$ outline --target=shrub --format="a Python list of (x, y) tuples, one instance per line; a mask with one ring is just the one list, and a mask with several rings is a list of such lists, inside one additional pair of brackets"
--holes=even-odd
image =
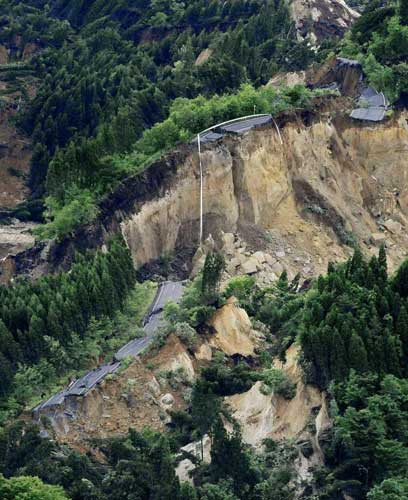
[(35, 230), (35, 234), (41, 239), (51, 239), (55, 238), (60, 239), (73, 232), (79, 225), (88, 223), (95, 219), (98, 213), (94, 197), (89, 190), (86, 190), (73, 192), (67, 204), (63, 206), (52, 197), (47, 197), (46, 202), (48, 209), (47, 217), (48, 215), (49, 222), (43, 226)]
[(233, 296), (237, 298), (239, 305), (245, 309), (249, 314), (254, 314), (253, 301), (253, 296), (256, 290), (257, 290), (255, 277), (245, 275), (235, 277), (230, 280), (224, 292), (225, 297), (229, 297)]
[(261, 377), (263, 384), (261, 390), (262, 393), (266, 395), (273, 394), (271, 393), (277, 394), (288, 400), (293, 399), (296, 393), (296, 385), (290, 381), (288, 377), (283, 371), (278, 369), (271, 368), (263, 371)]
[(197, 344), (197, 335), (195, 331), (188, 323), (184, 322), (182, 323), (177, 323), (175, 329), (175, 333), (177, 336), (188, 348), (193, 350)]

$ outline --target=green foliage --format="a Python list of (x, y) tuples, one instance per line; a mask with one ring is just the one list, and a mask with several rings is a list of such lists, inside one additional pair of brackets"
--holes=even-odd
[(168, 118), (145, 131), (140, 140), (136, 142), (133, 153), (117, 161), (118, 168), (128, 171), (132, 168), (138, 170), (139, 165), (146, 165), (158, 154), (175, 146), (177, 142), (189, 140), (197, 133), (211, 126), (224, 121), (242, 116), (253, 114), (254, 110), (258, 113), (277, 113), (287, 110), (298, 108), (308, 108), (312, 106), (312, 99), (318, 92), (312, 91), (301, 85), (297, 85), (293, 87), (276, 90), (271, 87), (262, 87), (257, 89), (250, 84), (242, 84), (236, 94), (216, 95), (208, 99), (201, 95), (193, 99), (178, 98), (171, 104)]
[(195, 330), (187, 323), (177, 323), (175, 327), (175, 333), (177, 336), (189, 349), (194, 350), (197, 344), (197, 334)]
[(59, 486), (54, 486), (46, 485), (37, 477), (24, 476), (14, 477), (10, 479), (7, 479), (0, 475), (0, 497), (4, 500), (68, 500), (68, 497), (64, 493), (63, 489)]
[(254, 277), (246, 275), (238, 276), (231, 279), (228, 284), (224, 291), (225, 298), (235, 297), (238, 301), (239, 306), (245, 309), (249, 314), (253, 315), (255, 312), (252, 305), (255, 301), (255, 296), (259, 291), (256, 285), (256, 281)]
[(206, 483), (199, 489), (199, 496), (200, 500), (238, 500), (238, 498), (233, 492), (231, 481), (220, 481), (216, 484)]
[[(387, 280), (387, 272), (384, 250), (380, 251), (379, 259), (373, 258), (367, 264), (363, 259), (361, 253), (357, 250), (352, 258), (345, 264), (332, 268), (325, 278), (320, 277), (314, 291), (309, 294), (304, 306), (300, 338), (305, 363), (311, 380), (324, 388), (333, 379), (340, 380), (347, 376), (351, 367), (360, 372), (371, 370), (380, 374), (385, 373), (401, 374), (404, 364), (402, 356), (404, 349), (403, 344), (405, 333), (398, 335), (397, 326), (403, 303), (398, 291), (399, 278), (391, 282)], [(403, 322), (404, 318), (400, 317), (400, 329), (405, 329)]]
[(216, 300), (218, 295), (222, 274), (225, 268), (225, 262), (224, 257), (220, 254), (216, 252), (211, 252), (207, 254), (202, 272), (201, 289), (203, 295), (209, 302)]
[(327, 493), (336, 494), (348, 484), (353, 485), (354, 495), (358, 498), (365, 498), (365, 494), (372, 489), (366, 498), (379, 498), (380, 491), (387, 498), (398, 498), (391, 495), (404, 490), (408, 485), (399, 479), (407, 477), (408, 449), (407, 405), (408, 385), (407, 379), (400, 379), (388, 374), (382, 379), (374, 374), (359, 375), (353, 370), (347, 380), (334, 386), (332, 392), (339, 407), (339, 415), (335, 420), (334, 438), (326, 454), (333, 469)]
[(210, 385), (213, 392), (220, 396), (225, 396), (248, 391), (255, 381), (259, 379), (259, 375), (248, 366), (244, 361), (237, 364), (231, 365), (222, 353), (217, 353), (209, 366), (202, 369), (201, 375), (204, 381)]
[(288, 283), (286, 272), (283, 272), (275, 287), (266, 288), (254, 294), (251, 306), (248, 310), (258, 320), (268, 327), (271, 334), (275, 340), (274, 345), (274, 354), (283, 354), (286, 350), (294, 341), (299, 332), (302, 320), (302, 315), (305, 299), (303, 295), (297, 293), (299, 282), (298, 276), (290, 283)]
[[(194, 328), (204, 328), (206, 323), (216, 311), (215, 305), (218, 305), (220, 297), (217, 293), (212, 293), (210, 297), (208, 293), (203, 293), (202, 276), (200, 275), (188, 286), (179, 305), (172, 303), (167, 304), (164, 310), (166, 319), (170, 329), (176, 327), (177, 323), (186, 323)], [(209, 306), (209, 300), (211, 303)]]
[(73, 192), (70, 196), (69, 201), (64, 205), (57, 201), (55, 198), (49, 197), (45, 200), (47, 207), (46, 217), (50, 220), (48, 223), (38, 228), (34, 233), (41, 239), (62, 239), (68, 235), (72, 234), (78, 226), (89, 223), (96, 218), (98, 212), (93, 195), (87, 190)]
[[(133, 310), (131, 304), (124, 301), (136, 283), (133, 266), (129, 253), (124, 244), (118, 240), (112, 240), (107, 253), (100, 252), (78, 255), (69, 272), (40, 278), (34, 282), (20, 282), (11, 287), (0, 287), (0, 339), (6, 342), (0, 345), (0, 369), (3, 373), (1, 388), (4, 397), (12, 391), (11, 399), (22, 405), (34, 397), (40, 397), (43, 391), (51, 390), (57, 374), (61, 375), (65, 370), (79, 367), (86, 357), (87, 362), (99, 356), (101, 347), (111, 348), (117, 345), (111, 339), (120, 329), (128, 326), (124, 316), (118, 315), (114, 325), (106, 319), (126, 304), (123, 315), (130, 314)], [(149, 299), (151, 293), (144, 286), (143, 297), (132, 296), (140, 306), (141, 299)]]
[(404, 498), (408, 498), (408, 479), (400, 477), (402, 478), (388, 479), (384, 480), (380, 485), (376, 486), (370, 490), (367, 496), (367, 500), (400, 500)]
[(264, 382), (261, 391), (265, 394), (271, 394), (273, 393), (279, 395), (288, 400), (293, 399), (296, 393), (296, 385), (292, 382), (290, 380), (286, 374), (281, 370), (273, 368), (263, 370), (260, 378)]
[[(149, 1), (131, 2), (124, 0), (117, 2), (62, 0), (45, 1), (41, 0), (1, 0), (0, 5), (2, 24), (1, 43), (11, 44), (23, 33), (22, 48), (26, 42), (34, 42), (42, 49), (30, 59), (30, 69), (38, 78), (40, 86), (36, 95), (25, 108), (19, 122), (35, 143), (30, 179), (30, 184), (36, 195), (49, 195), (63, 205), (70, 204), (65, 195), (73, 186), (91, 191), (94, 197), (99, 197), (110, 191), (123, 177), (144, 167), (146, 159), (181, 140), (186, 140), (194, 125), (180, 127), (178, 121), (165, 121), (143, 137), (133, 157), (126, 157), (145, 130), (166, 119), (171, 105), (177, 99), (234, 92), (244, 83), (250, 82), (257, 86), (265, 84), (274, 72), (285, 69), (302, 69), (315, 55), (306, 42), (298, 41), (286, 1), (257, 0), (226, 2), (196, 0), (192, 2), (170, 1)], [(211, 57), (201, 65), (193, 64), (205, 48), (211, 51)], [(174, 103), (175, 109), (181, 110), (182, 105)]]
[(370, 83), (378, 90), (384, 91), (391, 101), (395, 101), (402, 95), (408, 93), (408, 68), (406, 62), (408, 55), (408, 26), (406, 20), (406, 4), (405, 0), (391, 2), (384, 6), (382, 2), (371, 2), (363, 14), (355, 23), (351, 31), (351, 36), (346, 38), (342, 49), (345, 56), (358, 58), (363, 64), (364, 70), (368, 77)]

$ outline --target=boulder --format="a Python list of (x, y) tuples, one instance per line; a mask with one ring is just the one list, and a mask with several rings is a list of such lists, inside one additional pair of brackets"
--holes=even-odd
[[(202, 444), (200, 441), (189, 444), (181, 448), (181, 451), (194, 455), (200, 462), (203, 454), (203, 463), (211, 463), (211, 441), (208, 435), (205, 435), (203, 439)], [(190, 459), (187, 458), (181, 461), (180, 461), (175, 471), (178, 478), (181, 482), (189, 481), (192, 485), (191, 473), (196, 467)]]
[(275, 263), (276, 263), (276, 259), (269, 254), (266, 253), (264, 254), (267, 264), (271, 266)]
[(148, 387), (151, 392), (153, 396), (158, 397), (161, 393), (161, 389), (159, 384), (156, 378), (154, 376), (148, 383)]
[(394, 234), (398, 234), (401, 233), (402, 229), (402, 225), (398, 222), (392, 219), (388, 219), (384, 224), (385, 228), (389, 231)]
[(370, 239), (373, 244), (378, 246), (386, 242), (386, 235), (383, 233), (377, 232), (372, 234)]
[(274, 274), (278, 276), (280, 276), (284, 270), (284, 268), (282, 264), (278, 262), (277, 262), (271, 266), (271, 268)]
[(205, 341), (198, 349), (195, 353), (195, 358), (198, 360), (206, 361), (210, 361), (212, 358), (212, 350), (210, 346)]
[(258, 251), (254, 253), (252, 257), (257, 260), (260, 265), (261, 265), (267, 262), (266, 256), (262, 251)]
[(258, 262), (254, 257), (251, 257), (245, 261), (242, 265), (242, 271), (246, 274), (253, 274), (257, 272), (259, 267), (259, 263)]
[(235, 251), (234, 239), (235, 239), (233, 234), (231, 233), (225, 233), (222, 235), (223, 245), (223, 252), (227, 255), (234, 255)]
[(160, 400), (161, 404), (166, 405), (164, 406), (169, 406), (173, 405), (174, 401), (174, 397), (169, 393), (168, 393), (164, 395), (163, 395)]
[(226, 354), (230, 356), (238, 354), (244, 356), (253, 356), (255, 344), (251, 338), (252, 328), (250, 320), (245, 310), (241, 309), (232, 303), (228, 303), (217, 311), (211, 320), (210, 324), (215, 329), (216, 333), (211, 343), (220, 349)]

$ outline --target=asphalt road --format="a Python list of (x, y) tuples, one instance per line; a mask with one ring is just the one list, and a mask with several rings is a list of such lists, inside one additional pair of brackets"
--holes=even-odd
[[(235, 134), (241, 134), (246, 132), (258, 126), (261, 126), (271, 122), (273, 117), (270, 114), (265, 116), (255, 117), (220, 126), (215, 128), (200, 135), (200, 143), (206, 143), (215, 141), (221, 138), (226, 134), (230, 133)], [(197, 142), (196, 137), (193, 142)]]
[(158, 291), (151, 307), (150, 312), (146, 317), (144, 323), (144, 331), (147, 336), (131, 341), (123, 347), (114, 355), (114, 359), (118, 361), (130, 356), (134, 357), (138, 355), (151, 343), (158, 328), (164, 324), (163, 311), (166, 304), (172, 301), (177, 303), (181, 298), (184, 291), (182, 282), (165, 282), (160, 285)]
[(171, 301), (178, 302), (181, 298), (183, 294), (183, 282), (163, 282), (159, 287), (159, 289), (152, 306), (150, 310), (149, 316), (161, 312), (164, 308), (167, 303)]
[(65, 396), (78, 396), (83, 395), (96, 385), (101, 380), (107, 375), (115, 372), (119, 367), (120, 363), (116, 362), (111, 364), (101, 366), (93, 370), (73, 383), (65, 392)]
[(249, 130), (257, 126), (260, 126), (268, 123), (272, 121), (271, 116), (264, 116), (260, 117), (256, 117), (230, 124), (220, 127), (220, 132), (233, 133), (239, 134), (244, 133)]
[(164, 323), (163, 310), (166, 304), (171, 301), (179, 302), (184, 292), (183, 282), (166, 282), (160, 284), (154, 300), (144, 321), (144, 329), (146, 336), (141, 338), (135, 339), (124, 346), (114, 355), (114, 362), (96, 368), (72, 383), (65, 389), (59, 392), (33, 409), (33, 413), (38, 413), (39, 411), (62, 405), (66, 397), (73, 396), (83, 396), (109, 374), (113, 373), (119, 368), (121, 360), (131, 356), (135, 357), (141, 353), (153, 340), (157, 329)]

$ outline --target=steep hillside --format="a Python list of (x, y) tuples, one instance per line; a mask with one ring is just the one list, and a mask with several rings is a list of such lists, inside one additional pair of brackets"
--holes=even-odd
[[(211, 234), (219, 247), (223, 245), (221, 232), (238, 234), (241, 241), (237, 248), (228, 250), (231, 259), (237, 257), (237, 272), (243, 272), (241, 267), (249, 257), (248, 252), (263, 251), (270, 254), (280, 266), (275, 266), (276, 274), (286, 266), (293, 274), (299, 271), (309, 278), (326, 269), (328, 261), (344, 259), (357, 242), (367, 254), (374, 253), (381, 243), (387, 244), (391, 267), (397, 265), (406, 253), (405, 227), (407, 223), (407, 194), (404, 189), (406, 152), (408, 147), (408, 134), (406, 114), (401, 112), (376, 127), (356, 123), (344, 115), (344, 100), (340, 98), (324, 105), (319, 114), (284, 115), (278, 120), (283, 145), (274, 125), (250, 132), (243, 137), (228, 137), (219, 143), (206, 146), (203, 151), (204, 179), (204, 237)], [(199, 183), (197, 155), (193, 145), (171, 153), (151, 166), (143, 175), (130, 178), (101, 205), (101, 214), (97, 222), (81, 229), (75, 236), (53, 244), (45, 254), (41, 244), (26, 253), (9, 260), (18, 272), (40, 273), (68, 265), (76, 248), (99, 247), (109, 235), (120, 230), (129, 246), (135, 266), (139, 269), (167, 255), (185, 253), (191, 256), (198, 244), (199, 226)], [(181, 273), (188, 276), (189, 265)]]
[[(30, 140), (19, 132), (15, 123), (16, 117), (28, 100), (34, 97), (36, 88), (36, 81), (31, 72), (27, 60), (30, 56), (31, 51), (36, 49), (29, 44), (25, 45), (22, 40), (16, 39), (13, 44), (0, 45), (0, 145), (1, 149), (0, 160), (0, 179), (1, 183), (0, 198), (0, 211), (14, 208), (28, 197), (28, 190), (26, 184), (29, 174), (30, 162), (32, 153)], [(13, 56), (13, 50), (22, 50), (22, 56), (16, 60)], [(17, 49), (17, 43), (21, 46)]]
[(344, 0), (295, 0), (291, 2), (292, 15), (295, 21), (298, 34), (300, 37), (309, 39), (314, 44), (320, 44), (326, 42), (328, 37), (341, 37), (360, 15), (351, 8), (350, 8)]

